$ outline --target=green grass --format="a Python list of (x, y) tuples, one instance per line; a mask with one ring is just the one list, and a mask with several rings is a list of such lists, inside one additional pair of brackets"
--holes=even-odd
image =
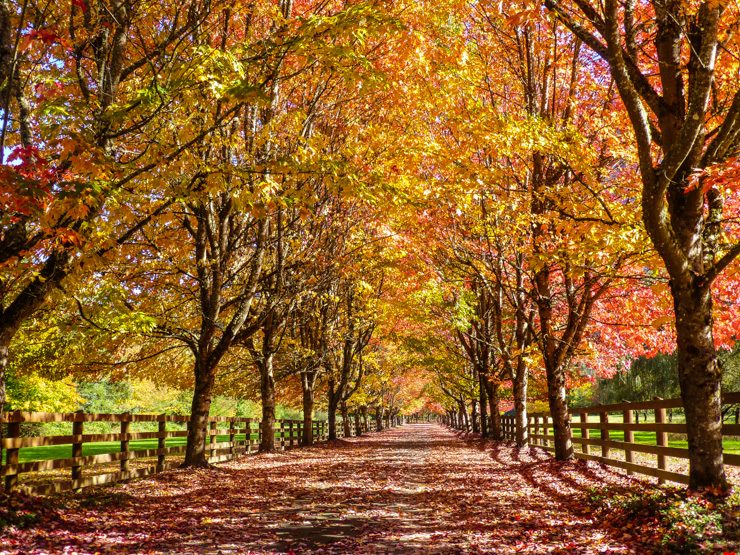
[[(650, 445), (656, 445), (656, 433), (645, 431), (633, 431), (633, 438), (634, 443)], [(740, 437), (723, 437), (723, 448), (725, 453), (731, 453), (740, 454)], [(687, 449), (689, 445), (684, 434), (669, 434), (668, 446), (673, 447)], [(578, 417), (574, 417), (571, 425), (573, 437), (577, 438), (581, 437), (580, 421)], [(620, 430), (609, 430), (609, 436), (611, 440), (618, 441), (624, 441), (624, 432)], [(609, 423), (623, 423), (623, 414), (609, 414)], [(595, 439), (600, 438), (601, 430), (590, 428), (589, 430), (590, 438)], [(588, 422), (598, 423), (599, 419), (598, 415), (589, 415)], [(671, 423), (685, 423), (684, 417), (674, 417)], [(639, 423), (654, 423), (654, 418), (651, 417), (646, 420), (641, 418)]]
[[(19, 463), (70, 458), (72, 454), (72, 444), (20, 448), (19, 453)], [(113, 441), (108, 442), (84, 443), (82, 451), (83, 456), (115, 453), (120, 452), (120, 442)], [(133, 440), (129, 442), (129, 451), (151, 449), (156, 449), (158, 445), (158, 439), (147, 439), (143, 440)], [(166, 447), (185, 446), (187, 438), (183, 437), (166, 438)], [(218, 435), (216, 442), (229, 442), (229, 435)], [(244, 441), (245, 434), (237, 434), (234, 438), (238, 441)], [(253, 441), (257, 441), (258, 435), (254, 432), (251, 437)], [(2, 463), (5, 464), (5, 451), (3, 451)], [(294, 439), (297, 441), (298, 437), (294, 432)], [(286, 441), (289, 438), (286, 433)]]
[[(651, 445), (656, 445), (656, 436), (655, 432), (633, 431), (633, 443)], [(736, 453), (740, 454), (740, 439), (732, 437), (725, 437), (723, 440), (723, 448), (725, 453)], [(686, 449), (688, 448), (688, 443), (686, 439), (673, 438), (670, 436), (678, 434), (669, 434), (668, 446)], [(616, 441), (624, 441), (624, 432), (617, 430), (610, 430), (609, 435), (610, 439)], [(572, 431), (573, 437), (581, 438), (581, 431), (575, 422)], [(590, 439), (600, 439), (600, 430), (590, 429)]]

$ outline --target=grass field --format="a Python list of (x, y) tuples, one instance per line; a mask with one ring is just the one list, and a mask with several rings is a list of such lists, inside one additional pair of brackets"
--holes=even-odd
[[(634, 443), (650, 445), (656, 445), (656, 436), (655, 432), (642, 431), (633, 431)], [(723, 443), (723, 448), (726, 453), (733, 453), (740, 454), (740, 437), (735, 437), (729, 436), (724, 438)], [(668, 446), (687, 449), (688, 443), (685, 434), (668, 434)], [(581, 438), (581, 430), (579, 427), (580, 420), (575, 416), (571, 424), (573, 437)], [(620, 430), (610, 430), (609, 435), (611, 440), (618, 441), (624, 441), (624, 432)], [(609, 423), (623, 423), (623, 415), (621, 414), (609, 414)], [(600, 438), (600, 430), (591, 428), (590, 431), (590, 438)], [(640, 417), (640, 423), (655, 423), (654, 418), (651, 414), (647, 419)], [(673, 417), (672, 423), (686, 423), (682, 415)], [(588, 422), (598, 423), (599, 419), (598, 415), (589, 415)]]
[[(60, 445), (20, 448), (19, 453), (19, 463), (38, 461), (70, 458), (72, 454), (72, 444)], [(107, 442), (87, 443), (83, 444), (83, 456), (116, 453), (120, 451), (120, 442)], [(145, 440), (133, 440), (129, 442), (129, 451), (151, 449), (157, 449), (158, 439), (147, 439)], [(166, 447), (174, 447), (186, 445), (186, 437), (166, 438)], [(229, 435), (218, 435), (217, 442), (229, 442)], [(238, 441), (244, 441), (244, 434), (237, 434), (234, 438)], [(252, 440), (257, 441), (257, 434), (252, 434)], [(5, 454), (3, 450), (2, 463), (5, 464)]]
[[(635, 443), (654, 445), (656, 444), (656, 434), (653, 432), (634, 431), (633, 435)], [(723, 441), (723, 448), (726, 453), (735, 453), (740, 454), (740, 438), (734, 437), (726, 437)], [(687, 441), (683, 435), (679, 434), (669, 434), (668, 446), (687, 449), (688, 445)], [(617, 430), (610, 430), (609, 434), (612, 441), (624, 441), (624, 432)], [(590, 429), (590, 438), (595, 439), (600, 438), (600, 430)], [(581, 438), (581, 431), (575, 423), (572, 433), (573, 437)], [(677, 438), (673, 436), (681, 436)]]

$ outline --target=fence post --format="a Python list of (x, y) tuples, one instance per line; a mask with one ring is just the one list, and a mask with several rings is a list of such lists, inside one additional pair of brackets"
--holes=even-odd
[[(533, 416), (534, 422), (534, 434), (532, 435), (538, 436), (539, 434), (539, 418), (538, 414)], [(542, 439), (538, 437), (534, 437), (533, 439), (534, 441), (534, 445), (542, 445)]]
[[(665, 423), (666, 417), (666, 412), (665, 408), (655, 408), (655, 422), (659, 425)], [(667, 433), (664, 431), (656, 430), (656, 444), (659, 446), (667, 446)], [(659, 469), (666, 469), (666, 457), (662, 454), (657, 454), (657, 465)], [(658, 479), (659, 484), (664, 484), (665, 480), (662, 478)], [(655, 401), (661, 401), (662, 399), (656, 396)]]
[(121, 453), (120, 468), (121, 473), (126, 473), (130, 471), (129, 456), (129, 437), (131, 421), (131, 413), (124, 413), (121, 415), (120, 438), (120, 449)]
[(229, 442), (230, 456), (232, 459), (236, 457), (236, 437), (235, 439), (236, 432), (235, 428), (236, 424), (236, 417), (231, 417), (229, 421)]
[(607, 427), (608, 423), (608, 413), (602, 410), (599, 414), (599, 418), (601, 429), (600, 428), (601, 451), (601, 456), (604, 458), (608, 458), (609, 454), (609, 444), (610, 438), (609, 431)]
[(542, 441), (544, 446), (549, 446), (549, 440), (547, 439), (547, 435), (549, 423), (548, 421), (550, 416), (546, 413), (543, 417), (543, 431), (542, 433), (543, 437)]
[(294, 446), (294, 421), (290, 419), (289, 424), (289, 448), (295, 447)]
[(165, 466), (166, 432), (166, 414), (162, 414), (158, 416), (158, 449), (157, 468), (157, 472), (163, 471)]
[[(17, 486), (18, 480), (18, 473), (19, 451), (19, 447), (10, 447), (6, 449), (6, 464), (4, 469), (5, 475), (4, 485), (6, 493), (10, 493), (14, 491)], [(12, 440), (20, 437), (21, 426), (20, 422), (9, 422), (6, 440)], [(0, 457), (2, 453), (2, 449), (0, 449)]]
[(216, 437), (218, 423), (215, 420), (210, 422), (209, 428), (210, 434), (210, 438), (209, 442), (210, 450), (209, 459), (215, 457), (216, 451), (216, 447), (215, 447), (217, 436)]
[(252, 418), (246, 418), (245, 433), (245, 454), (251, 454), (252, 450)]
[[(624, 429), (624, 442), (628, 445), (625, 445), (625, 462), (629, 463), (633, 463), (633, 453), (631, 448), (631, 444), (634, 440), (634, 432), (630, 429)], [(623, 423), (627, 425), (631, 425), (633, 421), (633, 412), (629, 409), (623, 410)], [(627, 469), (627, 474), (631, 475), (633, 474), (632, 470)]]
[(76, 490), (81, 488), (79, 483), (82, 477), (82, 467), (79, 460), (82, 456), (82, 437), (84, 430), (82, 418), (84, 414), (83, 411), (76, 411), (76, 418), (80, 418), (80, 420), (75, 419), (72, 428), (72, 434), (74, 438), (72, 445), (72, 457), (77, 459), (71, 468), (72, 489)]
[(588, 420), (588, 412), (579, 412), (580, 421), (581, 437), (583, 441), (582, 444), (582, 452), (586, 454), (590, 454), (590, 447), (587, 442), (590, 438), (590, 431), (587, 426)]

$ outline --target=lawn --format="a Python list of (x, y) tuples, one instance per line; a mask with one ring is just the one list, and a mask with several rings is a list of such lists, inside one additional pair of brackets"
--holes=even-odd
[[(634, 431), (633, 435), (635, 443), (651, 445), (656, 445), (656, 436), (655, 432)], [(726, 453), (733, 453), (740, 454), (740, 438), (736, 437), (725, 437), (723, 440), (723, 448)], [(668, 446), (687, 449), (688, 443), (683, 434), (669, 434)], [(610, 439), (616, 441), (624, 441), (624, 432), (619, 430), (609, 430)], [(581, 431), (575, 423), (572, 432), (573, 437), (581, 438)], [(600, 438), (600, 430), (590, 429), (590, 438)]]
[[(72, 454), (72, 444), (20, 448), (19, 453), (19, 463), (70, 458)], [(120, 451), (120, 441), (88, 443), (83, 444), (83, 456), (115, 453)], [(146, 439), (144, 440), (133, 440), (129, 442), (129, 451), (156, 449), (158, 445), (158, 439)], [(166, 438), (166, 448), (186, 445), (186, 437)], [(217, 442), (229, 442), (229, 435), (218, 435)], [(244, 441), (244, 434), (237, 434), (234, 438), (238, 441)], [(257, 434), (251, 434), (252, 441), (257, 441)], [(1, 461), (5, 464), (5, 450)]]
[[(656, 445), (656, 433), (647, 431), (633, 431), (634, 442), (639, 444)], [(734, 436), (726, 436), (723, 440), (723, 448), (726, 453), (731, 453), (740, 454), (740, 437)], [(685, 434), (668, 434), (668, 446), (673, 447), (687, 449), (688, 443)], [(580, 419), (574, 418), (572, 422), (572, 435), (577, 438), (581, 438), (581, 430), (579, 427)], [(610, 439), (616, 441), (624, 441), (624, 432), (620, 430), (610, 430), (609, 435)], [(623, 423), (623, 416), (620, 412), (619, 414), (609, 414), (609, 423)], [(600, 438), (600, 430), (591, 428), (589, 431), (591, 438)], [(599, 422), (599, 415), (589, 415), (588, 422), (593, 424)], [(640, 417), (640, 423), (655, 423), (654, 418), (652, 415), (646, 419)], [(671, 423), (685, 423), (683, 416), (674, 416)]]

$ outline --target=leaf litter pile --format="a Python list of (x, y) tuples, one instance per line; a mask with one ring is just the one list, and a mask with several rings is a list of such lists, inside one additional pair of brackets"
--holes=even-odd
[[(661, 489), (593, 463), (577, 462), (559, 463), (539, 449), (516, 450), (510, 443), (494, 443), (462, 437), (438, 425), (417, 424), (305, 449), (242, 458), (208, 470), (166, 472), (150, 479), (44, 500), (16, 497), (0, 517), (0, 553), (373, 553), (625, 553), (727, 551), (738, 549), (727, 536), (727, 521), (711, 502), (669, 489)], [(687, 511), (701, 521), (698, 533), (682, 520), (669, 519), (672, 510)]]

